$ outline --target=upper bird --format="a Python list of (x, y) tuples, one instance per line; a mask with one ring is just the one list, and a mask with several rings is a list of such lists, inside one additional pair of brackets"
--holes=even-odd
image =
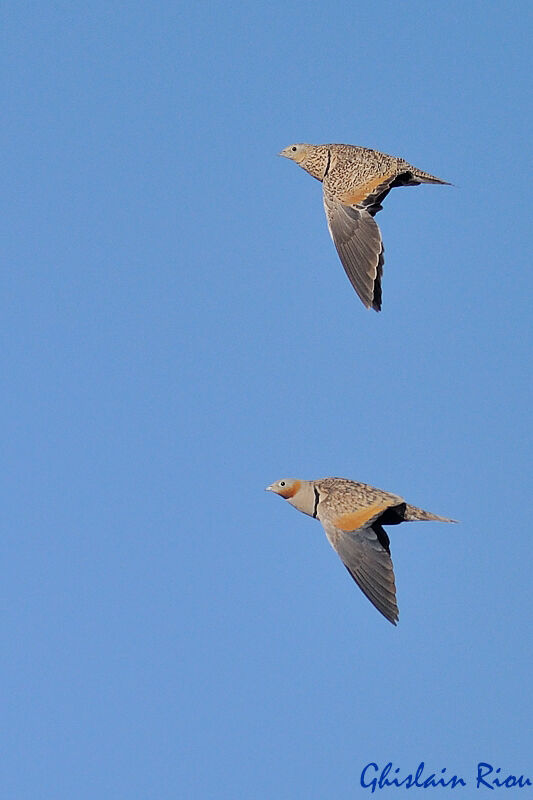
[(331, 144), (317, 145), (298, 143), (285, 148), (278, 154), (294, 161), (310, 174), (323, 183), (323, 198), (329, 230), (344, 268), (353, 287), (366, 307), (380, 311), (382, 297), (381, 282), (384, 259), (384, 250), (380, 230), (373, 218), (382, 208), (382, 202), (393, 187), (425, 183), (446, 184), (448, 183), (409, 164), (405, 160), (363, 147), (343, 144)]
[(352, 577), (370, 601), (395, 626), (399, 617), (393, 567), (390, 554), (389, 538), (382, 525), (395, 525), (404, 521), (429, 520), (444, 522), (456, 522), (407, 504), (401, 497), (370, 486), (343, 478), (332, 477), (314, 481), (298, 480), (281, 480), (267, 487), (267, 491), (271, 491), (286, 499), (297, 509), (317, 519), (322, 523), (329, 541), (342, 560)]

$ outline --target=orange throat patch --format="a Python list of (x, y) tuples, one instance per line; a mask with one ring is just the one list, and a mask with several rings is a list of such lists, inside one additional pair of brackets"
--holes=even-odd
[(301, 481), (295, 480), (291, 486), (284, 489), (280, 489), (277, 493), (285, 499), (289, 499), (293, 497), (301, 488)]

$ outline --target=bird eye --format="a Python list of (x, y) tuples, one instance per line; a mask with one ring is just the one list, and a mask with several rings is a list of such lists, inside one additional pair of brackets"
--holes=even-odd
[(279, 485), (281, 486), (279, 487), (284, 487), (285, 485), (285, 481), (280, 481)]
[(291, 148), (293, 152), (296, 152), (297, 151), (297, 147), (295, 146), (294, 146)]

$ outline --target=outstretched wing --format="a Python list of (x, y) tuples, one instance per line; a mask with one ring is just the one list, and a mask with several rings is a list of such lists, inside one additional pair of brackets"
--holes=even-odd
[(385, 174), (359, 185), (339, 197), (324, 190), (324, 203), (329, 229), (341, 261), (351, 283), (365, 306), (380, 311), (382, 294), (381, 286), (384, 258), (384, 249), (379, 228), (373, 218), (382, 208), (382, 203), (392, 188), (427, 183), (447, 183), (410, 165), (405, 162), (405, 171)]
[(321, 519), (329, 541), (340, 557), (352, 577), (369, 600), (395, 626), (399, 618), (399, 613), (397, 605), (394, 573), (389, 546), (389, 538), (380, 523), (380, 519), (384, 513), (388, 511), (387, 507), (381, 509), (355, 530), (344, 530), (349, 514), (340, 519), (337, 524), (327, 519)]
[(379, 311), (381, 307), (381, 281), (384, 259), (384, 249), (380, 231), (371, 214), (365, 208), (345, 205), (324, 192), (324, 204), (329, 230), (343, 266), (352, 285), (365, 306)]

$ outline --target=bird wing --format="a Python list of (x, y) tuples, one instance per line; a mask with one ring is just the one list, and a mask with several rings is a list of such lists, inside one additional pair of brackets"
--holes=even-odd
[[(355, 530), (345, 530), (349, 525), (350, 515), (346, 514), (336, 520), (319, 517), (329, 541), (340, 557), (352, 577), (370, 601), (392, 624), (396, 625), (399, 618), (399, 611), (397, 606), (394, 573), (389, 547), (389, 538), (378, 520), (389, 507), (388, 505), (380, 510), (369, 509), (370, 517)], [(361, 520), (362, 512), (358, 512), (352, 516)]]
[(325, 192), (324, 197), (324, 204), (329, 230), (343, 266), (352, 285), (365, 306), (379, 311), (381, 307), (381, 281), (384, 259), (384, 249), (380, 231), (371, 214), (364, 208), (344, 204)]
[(424, 183), (436, 183), (445, 184), (446, 182), (420, 171), (406, 163), (405, 171), (395, 172), (383, 176), (341, 196), (340, 200), (347, 204), (354, 204), (365, 209), (374, 217), (382, 208), (382, 203), (392, 188), (407, 186), (414, 186)]

